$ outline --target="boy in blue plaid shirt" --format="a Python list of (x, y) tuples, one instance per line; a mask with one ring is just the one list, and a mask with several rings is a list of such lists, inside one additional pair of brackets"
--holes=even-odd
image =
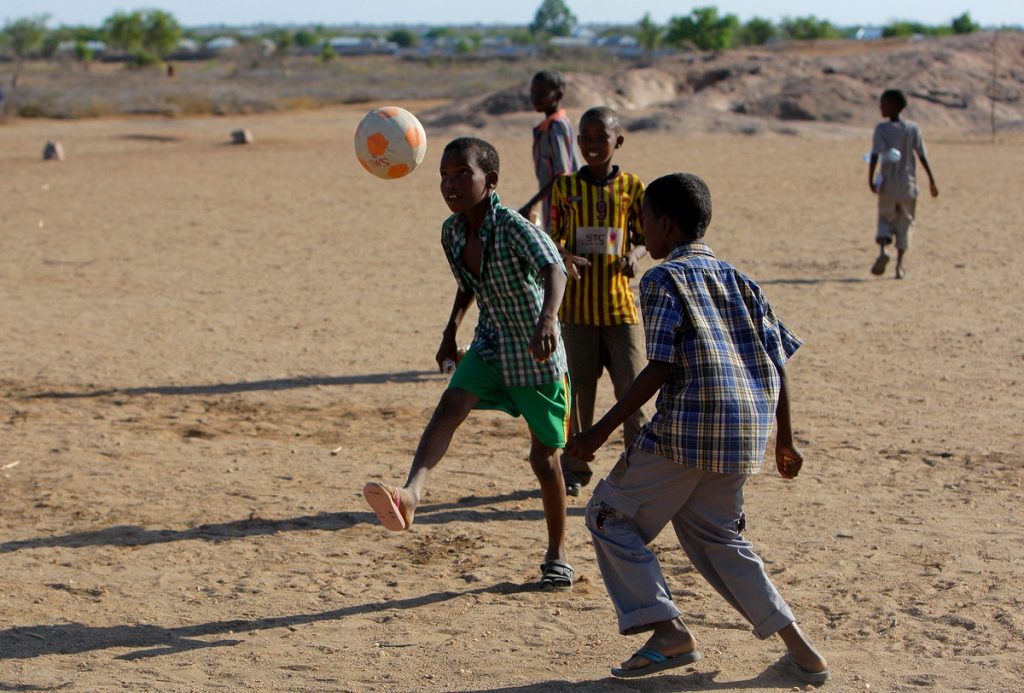
[(787, 480), (797, 476), (804, 459), (793, 443), (785, 363), (802, 343), (777, 319), (756, 283), (716, 257), (702, 239), (711, 218), (711, 195), (703, 181), (693, 174), (671, 174), (652, 182), (645, 192), (642, 215), (647, 248), (653, 259), (666, 259), (643, 276), (640, 287), (649, 362), (632, 386), (598, 423), (571, 439), (566, 452), (587, 461), (625, 419), (657, 393), (656, 412), (606, 479), (595, 488), (586, 517), (605, 584), (616, 610), (621, 634), (654, 631), (642, 648), (611, 673), (619, 677), (636, 677), (688, 664), (701, 659), (696, 644), (672, 599), (655, 553), (647, 546), (670, 521), (692, 564), (715, 589), (752, 624), (754, 634), (763, 639), (779, 633), (788, 650), (777, 666), (804, 682), (821, 683), (830, 677), (826, 662), (800, 630), (788, 606), (769, 579), (760, 558), (744, 538), (743, 487), (748, 475), (758, 473), (775, 420), (778, 427), (775, 455), (778, 471)]
[[(445, 453), (456, 430), (473, 409), (494, 409), (525, 418), (531, 433), (530, 464), (540, 484), (549, 544), (541, 568), (542, 589), (571, 590), (575, 574), (567, 561), (565, 543), (566, 494), (559, 457), (567, 439), (570, 395), (564, 348), (558, 322), (558, 310), (564, 291), (567, 273), (552, 239), (516, 212), (501, 205), (495, 190), (498, 181), (499, 157), (493, 146), (478, 138), (462, 137), (449, 142), (442, 155), (440, 166), (442, 196), (453, 214), (442, 224), (442, 245), (458, 288), (436, 358), (440, 370), (457, 362), (449, 384), (421, 437), (405, 486), (398, 488), (376, 481), (365, 484), (363, 495), (388, 530), (405, 530), (411, 524), (429, 475)], [(460, 360), (455, 335), (468, 309), (475, 301), (480, 312), (472, 344)]]

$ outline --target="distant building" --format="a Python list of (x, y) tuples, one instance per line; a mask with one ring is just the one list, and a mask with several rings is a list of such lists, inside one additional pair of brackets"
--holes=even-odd
[(883, 29), (879, 27), (860, 27), (854, 34), (854, 38), (857, 40), (876, 40), (882, 38), (883, 34)]
[(207, 50), (216, 53), (221, 53), (232, 49), (238, 46), (239, 44), (238, 40), (230, 36), (225, 35), (216, 37), (206, 42), (204, 46)]
[(399, 53), (399, 47), (397, 43), (380, 39), (342, 36), (329, 39), (325, 42), (337, 55), (393, 55)]

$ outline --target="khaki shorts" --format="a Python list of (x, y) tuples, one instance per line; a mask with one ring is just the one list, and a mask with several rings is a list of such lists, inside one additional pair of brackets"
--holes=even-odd
[(885, 244), (892, 243), (894, 236), (896, 249), (903, 250), (909, 249), (911, 228), (914, 222), (916, 200), (899, 200), (878, 196), (878, 221), (876, 241)]

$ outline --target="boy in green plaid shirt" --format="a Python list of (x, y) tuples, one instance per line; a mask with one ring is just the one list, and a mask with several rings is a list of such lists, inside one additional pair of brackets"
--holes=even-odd
[[(419, 442), (405, 486), (398, 488), (379, 482), (368, 482), (362, 493), (385, 527), (395, 531), (409, 528), (431, 471), (440, 462), (458, 428), (472, 409), (494, 409), (525, 418), (531, 433), (530, 464), (540, 484), (549, 544), (541, 568), (541, 588), (570, 590), (576, 574), (567, 561), (565, 542), (566, 494), (559, 460), (568, 432), (569, 390), (565, 354), (557, 318), (567, 276), (557, 248), (548, 236), (516, 212), (501, 205), (496, 193), (499, 165), (497, 151), (481, 139), (464, 137), (448, 143), (440, 160), (441, 193), (453, 214), (442, 225), (442, 246), (459, 288), (435, 359), (443, 371), (446, 362), (458, 364)], [(474, 338), (465, 356), (460, 359), (455, 334), (474, 300), (480, 310)]]

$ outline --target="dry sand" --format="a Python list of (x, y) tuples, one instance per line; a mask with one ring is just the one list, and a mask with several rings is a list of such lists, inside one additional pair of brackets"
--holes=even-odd
[[(334, 109), (281, 115), (173, 120), (19, 121), (0, 127), (0, 344), (0, 690), (549, 691), (790, 690), (795, 684), (773, 668), (782, 642), (763, 641), (696, 575), (668, 532), (656, 541), (668, 579), (706, 658), (673, 674), (623, 684), (607, 676), (643, 639), (619, 637), (581, 517), (589, 492), (571, 501), (568, 543), (581, 580), (569, 595), (534, 591), (544, 540), (539, 494), (529, 469), (524, 423), (498, 414), (475, 414), (459, 433), (410, 532), (391, 535), (378, 526), (359, 494), (365, 480), (402, 481), (420, 432), (445, 384), (432, 361), (455, 287), (437, 242), (444, 215), (435, 170), (447, 133), (433, 133), (424, 167), (398, 183), (375, 180), (355, 165), (350, 143), (359, 109)], [(832, 663), (832, 690), (1020, 690), (1024, 667), (1021, 392), (1024, 339), (1021, 291), (1024, 143), (1019, 137), (996, 144), (925, 130), (942, 196), (922, 199), (907, 281), (872, 277), (874, 206), (863, 163), (872, 121), (852, 137), (631, 133), (617, 160), (646, 179), (685, 169), (705, 176), (716, 200), (709, 240), (718, 253), (760, 281), (780, 316), (807, 341), (791, 365), (796, 431), (808, 463), (795, 483), (766, 472), (748, 485), (749, 535), (807, 631)], [(518, 123), (485, 131), (505, 159), (499, 192), (516, 205), (532, 193), (528, 131)], [(66, 163), (41, 162), (42, 145), (50, 137), (62, 140)], [(229, 132), (245, 126), (256, 135), (254, 146), (228, 146)], [(598, 468), (606, 472), (617, 455), (613, 445), (599, 453)], [(599, 407), (612, 402), (604, 382)]]

